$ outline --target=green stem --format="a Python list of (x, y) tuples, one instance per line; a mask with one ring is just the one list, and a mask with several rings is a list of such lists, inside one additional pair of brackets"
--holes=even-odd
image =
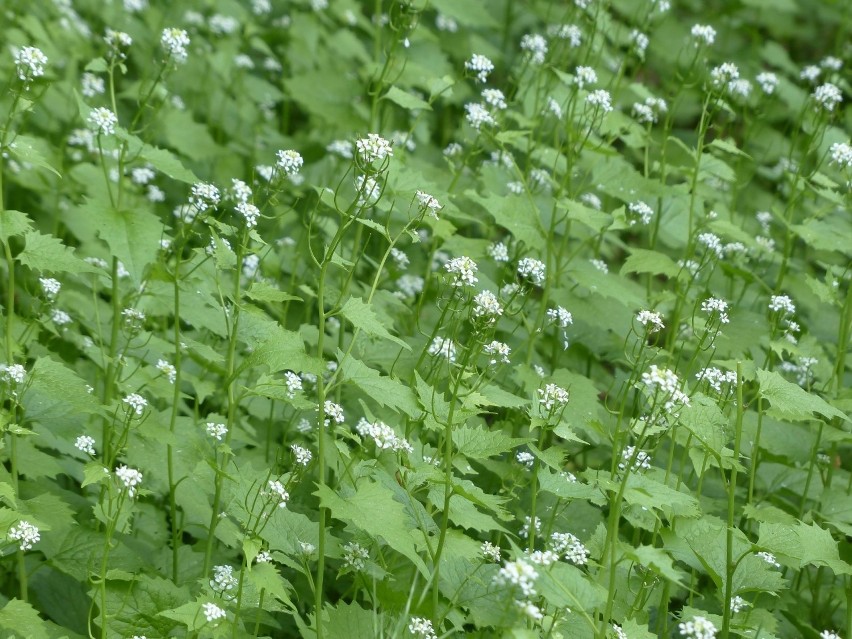
[(724, 596), (723, 622), (721, 634), (723, 639), (727, 639), (730, 633), (731, 611), (731, 601), (733, 597), (733, 578), (736, 567), (734, 563), (733, 555), (734, 522), (736, 503), (737, 475), (737, 465), (739, 461), (744, 410), (743, 399), (742, 361), (737, 361), (736, 367), (737, 379), (737, 406), (735, 436), (733, 456), (733, 463), (728, 484), (728, 503), (726, 541), (726, 578)]

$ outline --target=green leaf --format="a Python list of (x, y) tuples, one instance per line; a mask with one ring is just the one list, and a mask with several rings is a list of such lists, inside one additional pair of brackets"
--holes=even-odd
[(336, 606), (327, 605), (323, 612), (321, 624), (327, 637), (345, 637), (349, 639), (374, 639), (377, 635), (375, 624), (376, 619), (373, 611), (363, 609), (356, 603), (339, 602)]
[(22, 161), (47, 170), (54, 174), (59, 178), (63, 177), (47, 160), (45, 156), (49, 152), (50, 148), (45, 141), (34, 137), (23, 135), (19, 135), (15, 137), (14, 142), (7, 147), (12, 155)]
[(308, 355), (305, 350), (304, 342), (298, 333), (277, 327), (272, 337), (259, 345), (240, 367), (240, 372), (246, 368), (261, 365), (266, 366), (271, 373), (287, 370), (320, 374), (326, 369), (322, 361)]
[(97, 484), (109, 479), (111, 476), (109, 469), (105, 468), (101, 462), (97, 461), (91, 461), (84, 466), (84, 479), (80, 487), (85, 487), (92, 484)]
[(490, 431), (484, 428), (469, 426), (462, 426), (452, 430), (452, 437), (458, 453), (472, 459), (483, 459), (507, 452), (530, 440), (521, 438), (514, 438), (500, 431)]
[(426, 578), (430, 573), (416, 549), (413, 536), (407, 531), (415, 531), (416, 527), (406, 514), (403, 505), (393, 499), (393, 493), (377, 482), (370, 480), (362, 480), (356, 491), (337, 494), (327, 486), (321, 485), (315, 494), (319, 497), (322, 506), (329, 508), (333, 517), (348, 521), (368, 534), (378, 539), (383, 539), (389, 546), (409, 559)]
[(591, 612), (606, 601), (607, 591), (600, 585), (592, 582), (589, 577), (577, 568), (562, 562), (558, 562), (551, 565), (548, 569), (539, 571), (539, 577), (536, 581), (536, 588), (549, 603), (559, 609), (569, 608)]
[(50, 235), (44, 235), (34, 230), (30, 230), (24, 235), (25, 243), (25, 249), (15, 257), (22, 264), (34, 269), (46, 272), (64, 272), (73, 273), (98, 272), (98, 270), (74, 255), (74, 249), (66, 246), (58, 239)]
[(5, 636), (17, 636), (5, 634), (11, 632), (20, 633), (20, 636), (29, 639), (48, 639), (52, 636), (48, 631), (46, 622), (40, 618), (38, 613), (29, 603), (16, 599), (11, 599), (0, 611), (0, 627), (4, 632)]
[(393, 85), (382, 98), (389, 100), (408, 110), (432, 110), (431, 106), (419, 97), (415, 95), (402, 90)]
[(109, 246), (111, 254), (123, 262), (136, 283), (140, 283), (144, 278), (145, 268), (156, 259), (164, 229), (163, 225), (159, 218), (148, 210), (120, 211), (106, 205), (91, 213), (96, 216), (96, 225), (99, 235)]
[(380, 405), (389, 407), (396, 411), (401, 412), (412, 418), (417, 417), (422, 413), (413, 390), (396, 379), (382, 375), (362, 362), (350, 356), (346, 357), (338, 350), (338, 360), (343, 362), (340, 365), (340, 371), (344, 379), (354, 384)]
[(33, 366), (30, 373), (32, 382), (24, 397), (24, 404), (27, 410), (27, 415), (30, 419), (48, 424), (56, 418), (79, 413), (89, 414), (101, 412), (100, 404), (88, 391), (85, 381), (63, 364), (49, 357), (39, 357)]
[(246, 293), (247, 297), (259, 302), (268, 302), (277, 303), (291, 300), (296, 301), (304, 301), (300, 297), (283, 292), (277, 287), (265, 282), (255, 281)]
[(744, 157), (749, 159), (753, 159), (749, 155), (737, 147), (734, 143), (716, 138), (709, 145), (709, 147), (718, 149), (724, 152)]
[(257, 563), (247, 572), (249, 580), (255, 587), (259, 591), (264, 590), (268, 594), (276, 598), (288, 608), (294, 611), (296, 610), (291, 600), (289, 593), (291, 586), (280, 574), (278, 570), (270, 563)]
[(350, 297), (343, 306), (340, 312), (354, 327), (364, 332), (365, 334), (389, 340), (406, 349), (411, 351), (411, 347), (405, 342), (397, 337), (393, 336), (385, 327), (376, 314), (371, 304), (364, 302), (362, 298), (358, 297)]
[(837, 542), (832, 538), (831, 533), (815, 524), (798, 523), (794, 525), (773, 523), (760, 523), (758, 546), (780, 556), (779, 559), (789, 558), (783, 563), (789, 563), (795, 568), (801, 568), (807, 565), (823, 566), (829, 568), (837, 575), (852, 575), (852, 566), (840, 559)]
[(136, 136), (119, 127), (116, 131), (116, 136), (127, 143), (128, 151), (130, 155), (150, 164), (158, 171), (176, 180), (189, 184), (194, 184), (200, 181), (191, 170), (187, 169), (175, 155), (169, 151), (155, 147), (145, 143)]
[(486, 214), (491, 216), (497, 224), (510, 232), (517, 240), (522, 242), (529, 248), (539, 248), (545, 241), (545, 232), (541, 224), (538, 210), (534, 206), (527, 197), (513, 195), (503, 196), (492, 193), (482, 196), (470, 189), (464, 192), (466, 197), (483, 208)]
[(849, 420), (845, 413), (835, 408), (819, 397), (786, 380), (775, 372), (759, 369), (757, 375), (760, 387), (760, 395), (769, 401), (771, 405), (767, 412), (770, 416), (791, 421), (809, 420), (814, 418), (814, 412), (828, 418), (837, 417), (848, 422)]
[(6, 242), (10, 236), (22, 235), (31, 230), (32, 222), (26, 214), (15, 210), (2, 210), (0, 213), (0, 240)]
[(628, 273), (648, 273), (656, 275), (661, 274), (670, 277), (675, 277), (681, 269), (673, 260), (663, 253), (656, 251), (647, 250), (635, 248), (631, 248), (631, 254), (625, 262), (620, 271), (622, 275)]

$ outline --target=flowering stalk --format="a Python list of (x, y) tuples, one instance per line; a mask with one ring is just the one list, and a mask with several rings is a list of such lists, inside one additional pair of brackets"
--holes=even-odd
[(737, 361), (736, 367), (737, 377), (737, 384), (736, 391), (737, 397), (735, 435), (733, 455), (733, 462), (727, 484), (728, 492), (728, 502), (726, 544), (726, 576), (723, 603), (724, 603), (722, 637), (726, 639), (729, 635), (731, 616), (731, 601), (733, 597), (733, 578), (736, 567), (733, 556), (734, 519), (736, 506), (737, 468), (740, 452), (744, 409), (743, 400), (743, 389), (742, 362)]

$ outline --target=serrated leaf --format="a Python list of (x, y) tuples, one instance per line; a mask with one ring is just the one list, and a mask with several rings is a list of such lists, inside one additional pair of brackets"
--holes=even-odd
[(329, 508), (334, 518), (348, 521), (368, 534), (378, 539), (383, 539), (389, 546), (409, 559), (418, 569), (425, 578), (429, 573), (424, 562), (417, 552), (413, 537), (409, 532), (412, 528), (412, 524), (405, 512), (403, 505), (393, 499), (393, 493), (377, 482), (370, 480), (362, 480), (355, 491), (339, 494), (322, 484), (314, 494), (318, 496), (323, 507)]
[(52, 636), (48, 631), (46, 622), (40, 618), (39, 614), (29, 603), (16, 599), (11, 599), (0, 611), (0, 627), (4, 631), (4, 636), (17, 636), (15, 635), (6, 635), (5, 633), (20, 633), (20, 636), (30, 639), (48, 639)]
[(493, 218), (495, 223), (509, 231), (517, 240), (522, 242), (529, 248), (536, 248), (542, 246), (545, 241), (545, 232), (541, 224), (538, 210), (533, 205), (528, 198), (515, 195), (501, 196), (493, 193), (483, 196), (470, 189), (463, 194), (469, 199), (483, 208), (485, 212)]
[(589, 577), (577, 568), (562, 562), (558, 562), (551, 565), (548, 570), (541, 571), (536, 582), (536, 588), (549, 603), (558, 609), (568, 608), (576, 610), (592, 611), (606, 601), (606, 590), (598, 584), (592, 582)]
[(84, 467), (84, 478), (81, 487), (86, 487), (86, 486), (103, 482), (111, 477), (109, 470), (99, 461), (94, 461), (87, 463)]
[(34, 269), (46, 272), (62, 272), (73, 273), (98, 272), (98, 270), (75, 255), (74, 249), (65, 245), (58, 239), (50, 235), (44, 235), (34, 230), (30, 230), (24, 235), (25, 249), (15, 257), (20, 263)]
[(320, 374), (325, 370), (324, 363), (316, 358), (310, 356), (306, 353), (304, 343), (299, 334), (279, 327), (268, 340), (260, 344), (241, 366), (240, 370), (255, 366), (266, 366), (271, 373), (287, 370)]
[(270, 563), (256, 563), (248, 572), (248, 580), (257, 588), (258, 592), (263, 591), (277, 599), (288, 608), (295, 611), (295, 608), (291, 600), (289, 593), (291, 586), (280, 574), (278, 570)]
[(772, 523), (760, 523), (758, 545), (763, 549), (791, 559), (795, 568), (801, 568), (807, 565), (823, 566), (829, 568), (837, 575), (852, 575), (852, 566), (840, 559), (837, 541), (834, 540), (829, 531), (814, 524), (809, 525), (799, 521), (796, 525)]
[(760, 395), (771, 403), (767, 412), (770, 416), (791, 421), (809, 420), (814, 418), (814, 413), (830, 418), (837, 417), (848, 422), (849, 420), (845, 413), (832, 406), (818, 396), (806, 391), (799, 386), (788, 381), (775, 372), (759, 369), (757, 375), (760, 387)]
[(749, 155), (740, 149), (734, 144), (731, 142), (716, 138), (709, 145), (709, 147), (718, 149), (724, 152), (744, 157), (749, 159), (753, 159)]
[(349, 603), (341, 601), (335, 606), (327, 605), (323, 612), (321, 624), (322, 623), (325, 635), (329, 637), (345, 637), (349, 639), (372, 639), (376, 637), (375, 619), (373, 611), (362, 608), (355, 602)]
[(108, 206), (98, 208), (91, 213), (96, 216), (96, 225), (100, 238), (108, 243), (111, 254), (121, 260), (135, 282), (141, 282), (144, 278), (145, 268), (156, 259), (164, 229), (163, 224), (157, 216), (146, 210), (120, 211)]
[(387, 93), (381, 98), (389, 100), (408, 110), (432, 110), (431, 106), (419, 97), (403, 90), (395, 86), (391, 86)]
[(507, 452), (522, 444), (526, 443), (530, 439), (516, 438), (512, 437), (500, 431), (490, 431), (484, 428), (469, 426), (462, 426), (452, 430), (452, 437), (458, 453), (472, 459), (483, 459)]
[(338, 350), (338, 361), (342, 360), (340, 370), (343, 378), (352, 383), (363, 391), (381, 406), (385, 406), (414, 418), (422, 413), (413, 390), (392, 377), (382, 375), (362, 362), (350, 356), (345, 357), (342, 352)]
[(675, 277), (681, 269), (673, 260), (663, 253), (656, 251), (647, 250), (635, 248), (631, 248), (631, 254), (626, 260), (620, 271), (622, 275), (628, 273), (648, 273), (656, 275), (661, 274), (670, 277)]
[(49, 148), (43, 140), (29, 136), (23, 135), (17, 135), (13, 143), (7, 146), (10, 153), (20, 160), (41, 168), (48, 170), (59, 178), (63, 176), (46, 159), (45, 154)]
[(282, 302), (290, 300), (297, 301), (303, 301), (302, 298), (284, 292), (269, 283), (256, 281), (246, 293), (247, 297), (256, 301), (263, 302)]
[(10, 236), (24, 235), (32, 228), (32, 222), (26, 214), (19, 211), (9, 209), (0, 211), (0, 240), (6, 242)]
[(407, 343), (390, 333), (379, 319), (372, 307), (370, 303), (365, 303), (363, 299), (359, 297), (350, 297), (341, 309), (340, 313), (356, 328), (368, 335), (386, 339), (393, 342), (407, 350), (411, 350), (411, 348)]

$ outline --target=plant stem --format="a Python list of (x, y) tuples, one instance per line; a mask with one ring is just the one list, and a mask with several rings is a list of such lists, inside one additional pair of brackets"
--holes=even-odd
[(723, 624), (721, 633), (723, 639), (728, 639), (730, 631), (731, 611), (731, 601), (733, 597), (733, 578), (736, 567), (733, 557), (734, 520), (736, 504), (737, 474), (737, 465), (739, 461), (744, 410), (743, 399), (742, 361), (737, 361), (736, 367), (737, 379), (737, 398), (735, 436), (733, 456), (733, 463), (728, 484), (728, 503), (726, 541), (726, 578), (724, 596)]

